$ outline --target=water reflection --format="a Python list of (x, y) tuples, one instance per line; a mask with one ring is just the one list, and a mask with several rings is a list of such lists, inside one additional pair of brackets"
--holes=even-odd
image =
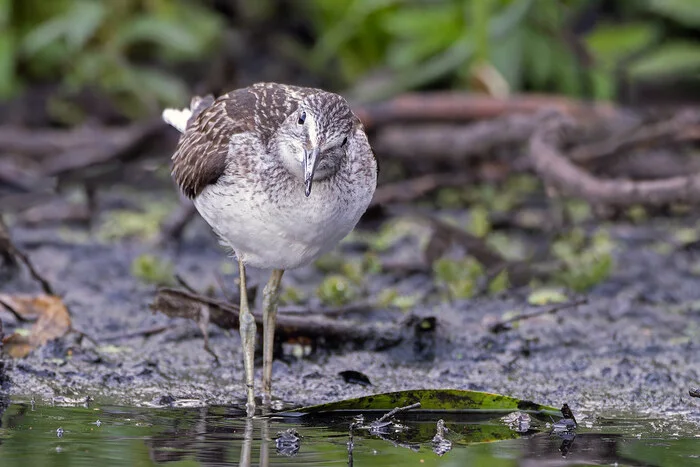
[[(499, 416), (448, 416), (444, 414), (404, 414), (397, 423), (372, 427), (379, 415), (367, 414), (362, 419), (346, 414), (318, 419), (261, 417), (250, 420), (240, 417), (240, 412), (225, 407), (211, 407), (192, 409), (149, 409), (110, 407), (48, 407), (28, 404), (11, 404), (1, 418), (0, 433), (0, 465), (141, 465), (145, 466), (168, 465), (238, 465), (242, 466), (317, 465), (387, 466), (413, 464), (428, 465), (486, 465), (499, 467), (580, 466), (593, 464), (631, 466), (700, 466), (700, 442), (690, 430), (685, 437), (676, 425), (665, 435), (646, 428), (642, 420), (631, 423), (609, 423), (600, 429), (554, 432), (551, 425), (542, 424), (521, 434), (502, 423)], [(436, 423), (442, 417), (444, 424)]]

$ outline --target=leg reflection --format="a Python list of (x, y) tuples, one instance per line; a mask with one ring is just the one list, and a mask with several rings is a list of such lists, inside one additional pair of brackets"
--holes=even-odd
[(239, 464), (242, 467), (251, 467), (251, 458), (253, 439), (253, 420), (251, 417), (247, 417), (245, 423), (244, 437), (240, 455), (240, 459)]
[(260, 436), (261, 440), (259, 466), (262, 467), (269, 467), (269, 427), (270, 419), (265, 417), (260, 420), (260, 430), (261, 434)]

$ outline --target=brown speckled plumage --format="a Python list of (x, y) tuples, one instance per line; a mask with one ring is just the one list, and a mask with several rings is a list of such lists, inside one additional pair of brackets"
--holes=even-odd
[(348, 107), (340, 105), (339, 96), (316, 89), (271, 83), (259, 83), (249, 87), (235, 90), (223, 95), (216, 99), (210, 97), (192, 99), (192, 116), (173, 156), (173, 177), (184, 194), (190, 198), (196, 197), (208, 185), (215, 183), (225, 171), (231, 136), (244, 133), (252, 133), (266, 147), (271, 137), (288, 115), (293, 112), (306, 97), (330, 100), (328, 107), (329, 116), (336, 121), (345, 120), (350, 123), (360, 125), (359, 119), (350, 112)]
[(376, 186), (377, 164), (361, 123), (342, 96), (316, 89), (269, 83), (261, 83), (214, 98), (194, 98), (189, 110), (165, 109), (163, 119), (183, 133), (173, 158), (173, 177), (184, 194), (191, 198), (197, 210), (223, 242), (234, 251), (239, 260), (241, 305), (239, 322), (243, 348), (248, 416), (254, 414), (253, 363), (256, 325), (247, 303), (244, 266), (272, 269), (273, 273), (263, 293), (264, 346), (263, 371), (263, 400), (270, 401), (271, 369), (277, 299), (282, 272), (308, 264), (331, 249), (352, 230), (371, 201)]

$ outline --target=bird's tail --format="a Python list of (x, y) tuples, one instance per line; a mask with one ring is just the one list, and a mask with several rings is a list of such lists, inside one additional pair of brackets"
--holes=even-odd
[(191, 101), (190, 108), (178, 109), (166, 108), (162, 113), (162, 117), (164, 121), (176, 129), (181, 133), (184, 133), (190, 123), (204, 110), (213, 104), (214, 98), (211, 94), (203, 97), (197, 96), (193, 97)]

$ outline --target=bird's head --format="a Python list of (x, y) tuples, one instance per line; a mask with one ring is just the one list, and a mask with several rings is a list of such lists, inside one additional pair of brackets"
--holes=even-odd
[(352, 112), (346, 100), (337, 94), (320, 91), (308, 96), (300, 102), (298, 108), (289, 115), (279, 128), (277, 142), (283, 162), (289, 171), (304, 181), (306, 197), (310, 195), (313, 181), (330, 177), (338, 170), (353, 144), (356, 131), (361, 129), (360, 122)]

